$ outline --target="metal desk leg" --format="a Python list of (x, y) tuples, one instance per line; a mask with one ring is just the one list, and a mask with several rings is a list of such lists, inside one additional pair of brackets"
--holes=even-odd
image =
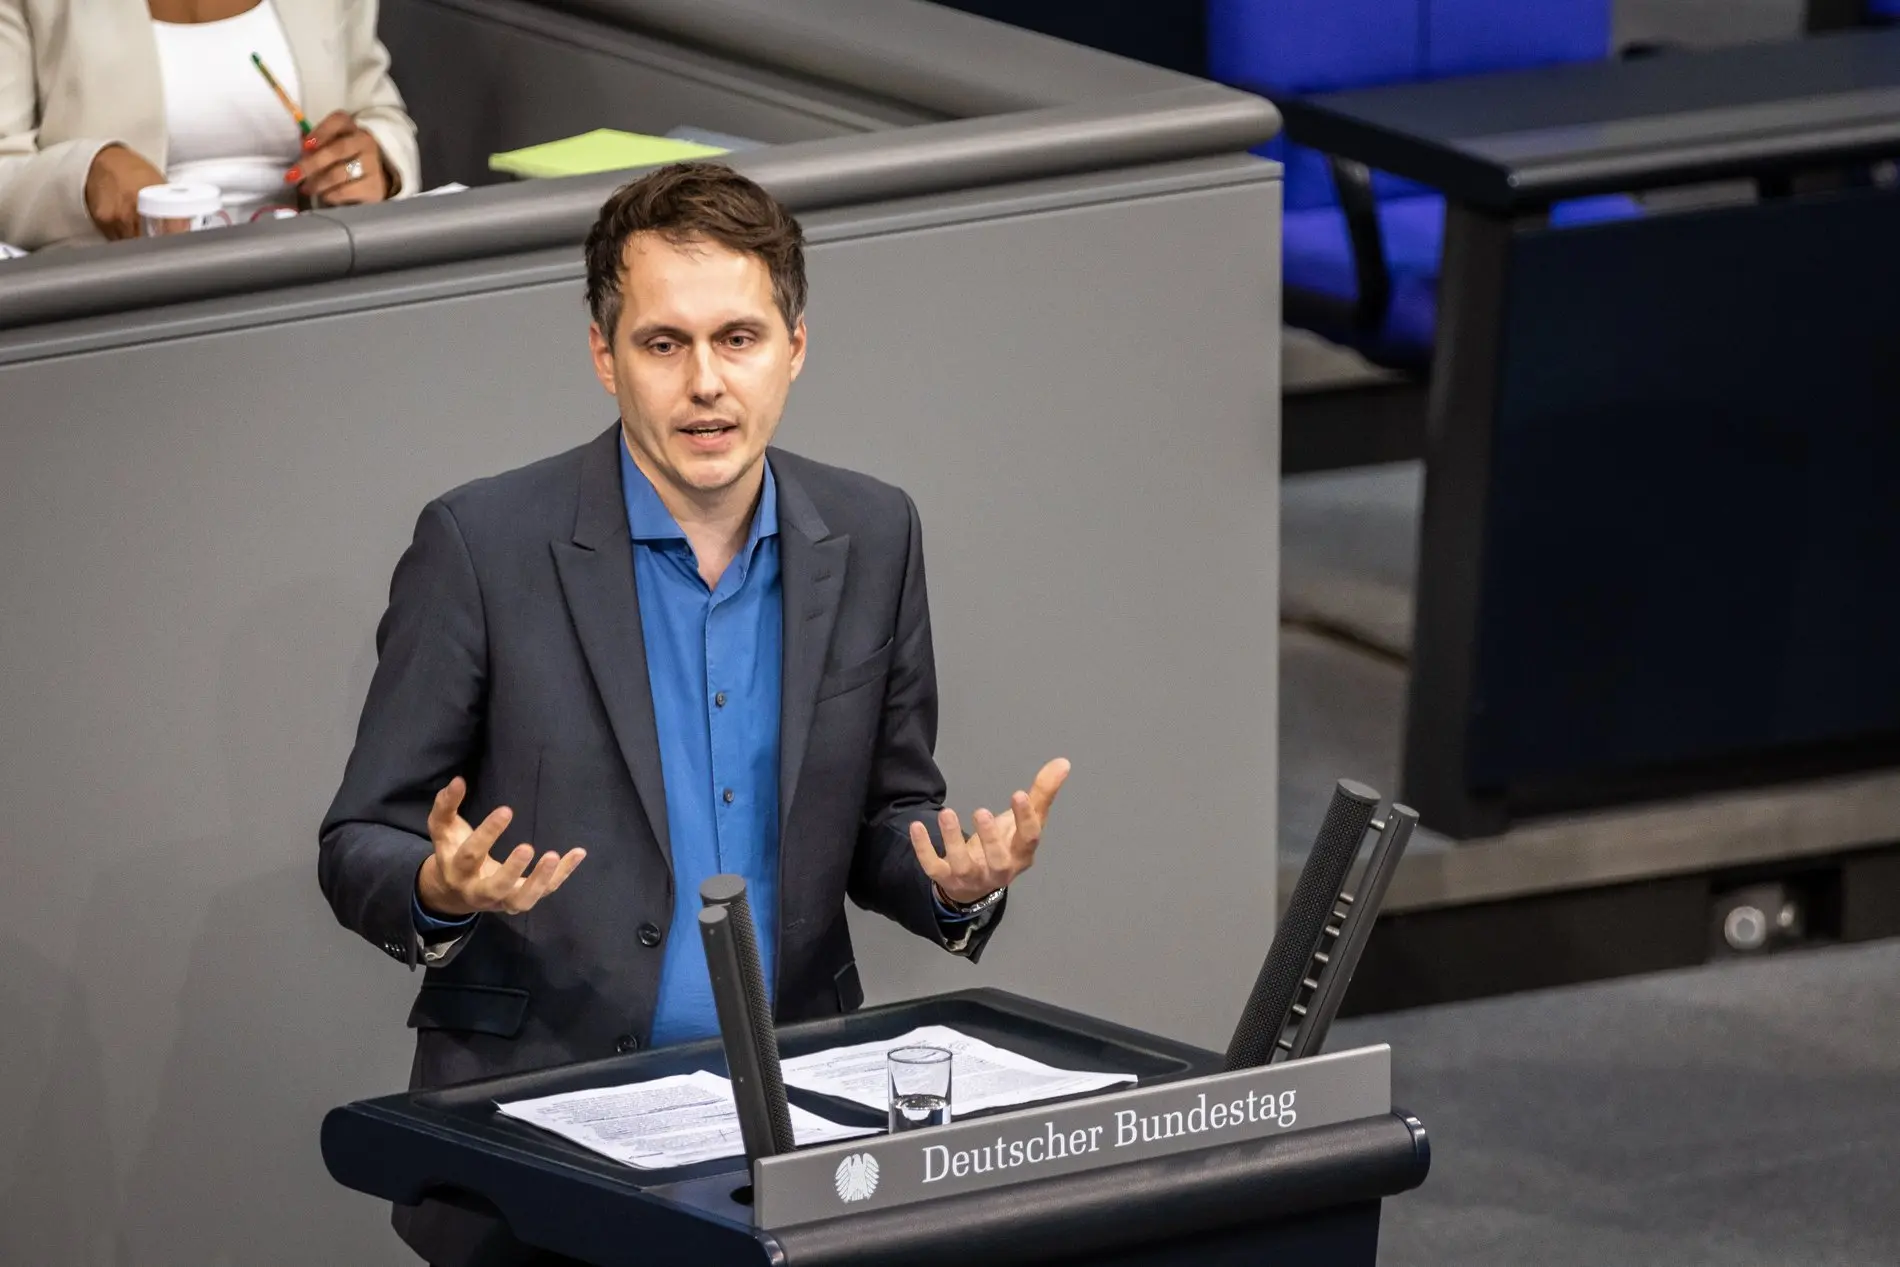
[(1508, 824), (1502, 793), (1487, 796), (1466, 786), (1470, 718), (1483, 702), (1474, 697), (1476, 650), (1492, 444), (1513, 221), (1483, 214), (1453, 203), (1447, 210), (1436, 346), (1427, 422), (1426, 473), (1406, 724), (1402, 799), (1418, 809), (1426, 826), (1457, 838), (1496, 835)]

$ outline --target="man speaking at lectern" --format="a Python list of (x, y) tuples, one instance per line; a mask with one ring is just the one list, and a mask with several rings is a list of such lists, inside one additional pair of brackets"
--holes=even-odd
[[(807, 351), (802, 233), (794, 218), (758, 185), (717, 164), (658, 168), (610, 198), (586, 241), (589, 337), (596, 375), (619, 405), (620, 422), (580, 448), (450, 492), (426, 506), (395, 572), (377, 638), (379, 659), (341, 787), (321, 827), (319, 880), (339, 920), (401, 963), (429, 968), (408, 1023), (419, 1031), (411, 1085), (436, 1085), (708, 1037), (718, 1032), (696, 919), (700, 881), (726, 871), (746, 878), (776, 1015), (783, 1022), (851, 1011), (863, 1002), (843, 905), (846, 897), (974, 960), (1002, 916), (1006, 886), (1030, 864), (1068, 763), (1051, 760), (999, 815), (978, 809), (966, 836), (934, 760), (937, 697), (919, 521), (909, 497), (884, 483), (768, 447)], [(433, 1202), (396, 1212), (403, 1238), (435, 1264), (523, 1261), (494, 1221)]]

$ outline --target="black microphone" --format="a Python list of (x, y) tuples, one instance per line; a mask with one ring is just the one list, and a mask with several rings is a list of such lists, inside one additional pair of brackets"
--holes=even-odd
[(1380, 800), (1378, 792), (1348, 779), (1339, 781), (1308, 859), (1301, 872), (1226, 1052), (1225, 1069), (1232, 1070), (1262, 1066), (1272, 1061), (1279, 1040), (1343, 888)]
[[(742, 877), (726, 874), (709, 878), (699, 887), (703, 908), (699, 916), (720, 1027), (749, 1158), (790, 1152), (795, 1145), (774, 1025), (764, 980), (755, 927)], [(745, 1128), (749, 1116), (763, 1116), (764, 1126), (756, 1141), (764, 1150), (756, 1152), (754, 1135)]]
[(1384, 821), (1375, 823), (1377, 839), (1354, 894), (1342, 894), (1333, 915), (1341, 932), (1327, 943), (1326, 953), (1316, 953), (1311, 974), (1301, 985), (1312, 991), (1304, 1005), (1294, 1004), (1293, 1034), (1276, 1044), (1292, 1059), (1301, 1059), (1319, 1054), (1374, 926), (1396, 868), (1420, 816), (1416, 811), (1395, 802)]

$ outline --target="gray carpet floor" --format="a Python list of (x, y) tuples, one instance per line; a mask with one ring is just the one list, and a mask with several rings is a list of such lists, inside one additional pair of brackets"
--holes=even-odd
[(1893, 1267), (1900, 1262), (1900, 943), (1879, 943), (1720, 963), (1677, 973), (1357, 1019), (1335, 1025), (1328, 1050), (1386, 1041), (1394, 1050), (1395, 1102), (1420, 1116), (1433, 1140), (1432, 1170), (1423, 1188), (1386, 1203), (1381, 1241), (1381, 1267), (1577, 1267), (1648, 1263), (1673, 1267)]
[[(1305, 858), (1338, 778), (1355, 778), (1390, 796), (1398, 792), (1417, 531), (1423, 480), (1419, 463), (1398, 464), (1283, 479), (1280, 681), (1279, 852), (1284, 863)], [(1445, 847), (1445, 839), (1424, 828), (1414, 836), (1411, 851)]]
[(1416, 559), (1424, 482), (1423, 463), (1407, 462), (1346, 470), (1289, 476), (1281, 480), (1282, 570), (1282, 619), (1402, 661), (1410, 651)]

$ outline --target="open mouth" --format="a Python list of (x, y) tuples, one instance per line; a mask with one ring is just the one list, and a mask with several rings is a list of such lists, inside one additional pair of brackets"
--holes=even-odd
[(737, 429), (737, 424), (718, 420), (691, 424), (679, 429), (683, 434), (698, 438), (715, 437)]

